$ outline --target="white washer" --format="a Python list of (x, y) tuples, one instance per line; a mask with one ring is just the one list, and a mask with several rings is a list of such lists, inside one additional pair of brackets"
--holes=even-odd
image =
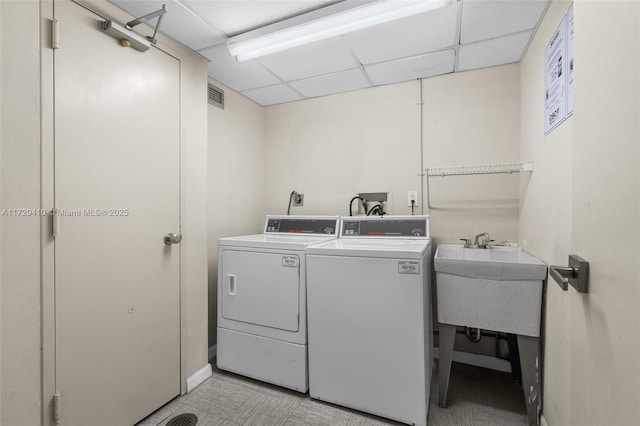
[(308, 391), (307, 354), (306, 273), (305, 251), (308, 246), (336, 238), (339, 227), (339, 216), (267, 216), (263, 234), (219, 239), (217, 339), (217, 364), (219, 368), (302, 392)]
[(389, 216), (385, 217), (342, 217), (340, 238), (307, 249), (307, 290), (309, 343), (309, 381), (311, 397), (410, 424), (425, 425), (427, 419), (433, 358), (430, 269), (431, 271), (431, 245), (428, 216)]

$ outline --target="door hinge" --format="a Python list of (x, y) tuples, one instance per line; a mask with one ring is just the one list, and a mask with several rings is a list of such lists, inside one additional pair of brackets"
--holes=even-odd
[(51, 210), (52, 222), (52, 235), (54, 239), (60, 236), (60, 218), (59, 211), (56, 207)]
[(59, 31), (59, 22), (57, 19), (53, 18), (51, 21), (51, 47), (54, 51), (55, 50), (60, 48)]
[(53, 397), (53, 415), (54, 425), (58, 425), (60, 423), (61, 415), (61, 408), (60, 406), (61, 402), (61, 398), (59, 390), (56, 390), (56, 391)]

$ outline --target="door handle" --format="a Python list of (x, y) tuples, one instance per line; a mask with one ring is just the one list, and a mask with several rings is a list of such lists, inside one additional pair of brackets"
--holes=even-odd
[(553, 279), (561, 286), (562, 290), (566, 291), (568, 290), (569, 278), (575, 278), (575, 269), (571, 267), (563, 267), (559, 266), (551, 265), (550, 270), (550, 274)]
[(181, 242), (182, 238), (182, 234), (169, 233), (164, 236), (164, 243), (167, 245), (177, 244)]
[(235, 296), (236, 292), (236, 276), (231, 274), (228, 274), (229, 281), (228, 288), (228, 294), (232, 296)]
[(550, 265), (550, 275), (560, 286), (564, 291), (568, 291), (568, 285), (571, 284), (579, 293), (588, 293), (589, 266), (589, 262), (576, 255), (569, 255), (569, 267)]

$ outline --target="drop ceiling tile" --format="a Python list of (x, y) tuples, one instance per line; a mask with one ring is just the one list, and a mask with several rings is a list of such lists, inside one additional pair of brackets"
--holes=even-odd
[(527, 46), (532, 33), (531, 31), (505, 37), (477, 43), (460, 47), (459, 54), (458, 71), (462, 71), (487, 67), (516, 62), (518, 62)]
[(235, 90), (240, 91), (281, 83), (282, 82), (257, 63), (253, 61), (238, 62), (235, 58), (230, 56), (226, 45), (222, 45), (215, 47), (198, 52), (211, 61), (208, 66), (208, 75)]
[(462, 10), (461, 44), (466, 44), (497, 37), (535, 28), (547, 7), (548, 0), (513, 0), (507, 1), (485, 0), (463, 0)]
[(314, 97), (346, 92), (370, 87), (369, 83), (360, 68), (346, 71), (298, 81), (289, 83), (293, 87), (305, 97)]
[(241, 93), (261, 105), (265, 106), (288, 102), (302, 99), (302, 97), (292, 89), (284, 84), (245, 91)]
[[(109, 1), (135, 17), (140, 17), (162, 8), (162, 4), (166, 4), (167, 12), (164, 16), (160, 28), (160, 32), (174, 39), (188, 47), (195, 50), (221, 43), (226, 40), (226, 36), (206, 23), (192, 12), (174, 0), (111, 0)], [(155, 19), (150, 21), (146, 25), (155, 28), (157, 20)]]
[(375, 85), (379, 85), (402, 82), (420, 78), (424, 78), (453, 72), (454, 68), (455, 54), (454, 50), (447, 50), (411, 58), (383, 63), (366, 67), (364, 68)]
[(290, 0), (286, 1), (274, 0), (245, 0), (241, 1), (221, 0), (214, 1), (196, 0), (183, 0), (185, 4), (200, 15), (203, 19), (229, 35), (235, 35), (293, 16), (325, 6), (325, 1), (306, 0)]
[(342, 37), (363, 64), (371, 64), (428, 53), (453, 46), (456, 42), (458, 13), (461, 5), (458, 3), (417, 15), (347, 34)]
[(339, 39), (335, 38), (331, 38), (287, 50), (262, 57), (256, 60), (262, 64), (283, 80), (287, 81), (303, 79), (336, 72), (354, 68), (358, 65), (349, 51)]

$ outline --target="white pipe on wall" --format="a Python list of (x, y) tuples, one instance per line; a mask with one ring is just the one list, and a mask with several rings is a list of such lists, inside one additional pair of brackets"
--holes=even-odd
[(420, 153), (420, 171), (418, 175), (420, 178), (420, 214), (424, 214), (424, 157), (423, 153), (424, 147), (423, 124), (423, 102), (422, 79), (417, 79), (418, 83), (418, 109), (419, 113)]

